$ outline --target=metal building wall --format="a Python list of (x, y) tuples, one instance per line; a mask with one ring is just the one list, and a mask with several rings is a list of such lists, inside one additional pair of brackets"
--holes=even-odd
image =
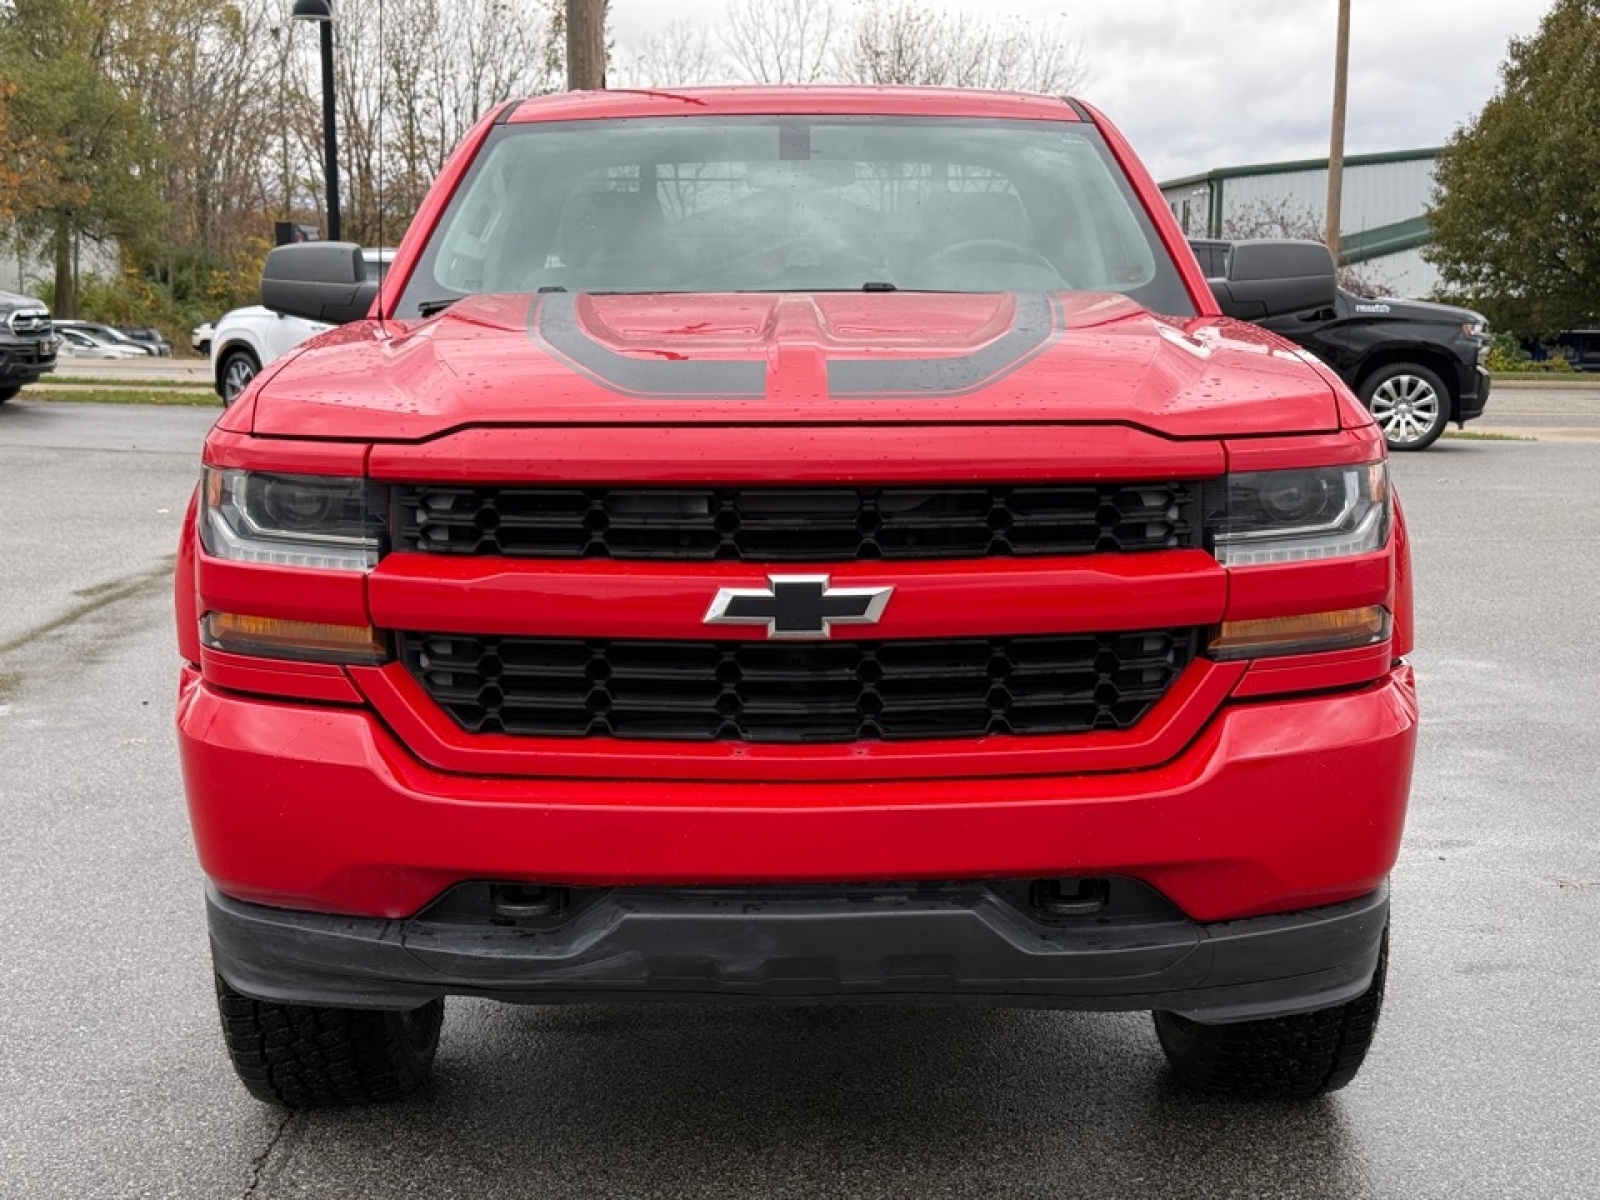
[(1428, 298), (1440, 284), (1440, 277), (1436, 268), (1424, 260), (1421, 249), (1417, 248), (1371, 259), (1355, 268), (1365, 277), (1385, 286), (1381, 289), (1393, 297)]
[[(1266, 218), (1282, 218), (1307, 225), (1306, 233), (1319, 235), (1326, 214), (1327, 166), (1317, 164), (1276, 170), (1226, 169), (1164, 185), (1163, 195), (1190, 237), (1226, 236), (1237, 230), (1237, 223), (1255, 224)], [(1340, 233), (1346, 239), (1420, 219), (1433, 199), (1435, 160), (1430, 152), (1413, 157), (1378, 156), (1379, 162), (1346, 162)], [(1408, 247), (1355, 264), (1361, 274), (1387, 285), (1394, 296), (1426, 297), (1440, 283), (1437, 270), (1423, 259), (1420, 248)]]
[[(1405, 221), (1425, 214), (1432, 197), (1434, 161), (1420, 160), (1350, 166), (1346, 168), (1341, 213), (1341, 235), (1348, 235)], [(1274, 204), (1310, 214), (1316, 223), (1322, 223), (1326, 212), (1328, 173), (1326, 167), (1308, 171), (1229, 177), (1221, 180), (1223, 220), (1236, 213)]]

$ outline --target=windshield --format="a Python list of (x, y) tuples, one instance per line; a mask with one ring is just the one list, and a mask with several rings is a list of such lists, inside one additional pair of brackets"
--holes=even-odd
[(413, 316), (466, 294), (545, 291), (651, 293), (903, 290), (970, 292), (1085, 290), (1122, 293), (1157, 311), (1191, 316), (1192, 304), (1146, 216), (1094, 128), (1069, 122), (775, 116), (535, 123), (495, 128), (445, 213), (400, 299), (397, 316)]

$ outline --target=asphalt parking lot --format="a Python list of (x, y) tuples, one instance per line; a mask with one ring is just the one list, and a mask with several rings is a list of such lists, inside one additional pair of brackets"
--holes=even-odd
[(0, 1197), (1145, 1197), (1572, 1197), (1600, 1195), (1600, 815), (1600, 391), (1497, 392), (1485, 429), (1528, 440), (1450, 440), (1394, 463), (1414, 538), (1424, 724), (1410, 822), (1396, 878), (1390, 998), (1365, 1072), (1338, 1096), (1301, 1107), (1202, 1101), (1173, 1087), (1145, 1016), (961, 1011), (785, 1011), (587, 1006), (545, 1011), (457, 1001), (448, 1016), (434, 1085), (394, 1108), (290, 1116), (252, 1102), (231, 1078), (216, 1028), (200, 901), (170, 729), (176, 664), (168, 587), (173, 546), (211, 410), (42, 403), (0, 407), (0, 879)]

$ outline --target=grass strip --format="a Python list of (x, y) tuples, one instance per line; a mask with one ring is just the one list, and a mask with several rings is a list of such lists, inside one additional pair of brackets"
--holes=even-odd
[(53, 403), (92, 403), (134, 405), (220, 407), (220, 402), (214, 391), (176, 388), (151, 389), (107, 388), (42, 389), (29, 387), (20, 392), (19, 400)]
[(138, 390), (162, 387), (212, 389), (212, 382), (205, 378), (168, 379), (163, 378), (141, 379), (136, 377), (106, 378), (64, 376), (45, 376), (27, 385), (32, 388), (49, 389), (62, 389), (88, 387), (109, 388), (115, 390), (133, 389)]
[(1508, 383), (1519, 384), (1537, 384), (1555, 388), (1588, 389), (1600, 389), (1600, 373), (1558, 372), (1496, 372), (1491, 374), (1491, 379), (1494, 384)]
[(1493, 442), (1530, 442), (1537, 441), (1537, 437), (1485, 431), (1463, 430), (1446, 430), (1442, 436), (1447, 439), (1456, 440)]

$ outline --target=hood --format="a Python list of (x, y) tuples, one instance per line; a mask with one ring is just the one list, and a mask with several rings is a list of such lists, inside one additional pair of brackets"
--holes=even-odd
[(1354, 316), (1363, 318), (1374, 317), (1403, 321), (1423, 322), (1452, 326), (1472, 323), (1487, 324), (1486, 318), (1482, 314), (1460, 307), (1427, 301), (1384, 297), (1368, 298), (1350, 294), (1349, 298)]
[(7, 291), (0, 289), (0, 309), (9, 310), (32, 310), (47, 311), (47, 306), (40, 300), (33, 297)]
[(254, 432), (260, 435), (415, 441), (473, 425), (972, 423), (1116, 423), (1174, 437), (1333, 431), (1340, 427), (1333, 387), (1287, 343), (1253, 326), (1207, 318), (1180, 324), (1164, 320), (1115, 295), (851, 293), (715, 295), (508, 295), (469, 298), (429, 321), (345, 326), (314, 339), (262, 378), (255, 392)]

